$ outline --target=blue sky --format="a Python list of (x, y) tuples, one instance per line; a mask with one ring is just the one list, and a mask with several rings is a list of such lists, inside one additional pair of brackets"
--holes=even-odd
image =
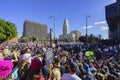
[(70, 31), (75, 30), (80, 30), (82, 33), (82, 35), (85, 35), (85, 23), (86, 25), (85, 19), (86, 15), (90, 15), (90, 17), (88, 20), (88, 34), (92, 34), (96, 35), (101, 34), (104, 39), (108, 38), (108, 26), (105, 19), (105, 6), (109, 4), (113, 3), (117, 0), (1, 0), (0, 3), (0, 18), (4, 19), (5, 20), (13, 22), (16, 25), (19, 37), (21, 37), (23, 30), (23, 22), (26, 20), (28, 20), (48, 25), (48, 31), (49, 33), (49, 29), (53, 27), (53, 20), (48, 18), (53, 15), (54, 15), (56, 19), (55, 21), (56, 25), (56, 35), (57, 37), (62, 34), (63, 30), (62, 32), (63, 22), (66, 17), (67, 18), (69, 22), (70, 27)]

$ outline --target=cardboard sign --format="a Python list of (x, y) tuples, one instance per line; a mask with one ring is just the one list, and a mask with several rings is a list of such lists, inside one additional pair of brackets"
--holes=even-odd
[(86, 51), (85, 55), (87, 56), (91, 56), (95, 54), (94, 53), (93, 51)]
[(53, 62), (54, 52), (53, 54), (53, 49), (51, 48), (45, 51), (45, 57), (46, 63), (49, 67), (49, 65), (51, 62), (52, 60)]

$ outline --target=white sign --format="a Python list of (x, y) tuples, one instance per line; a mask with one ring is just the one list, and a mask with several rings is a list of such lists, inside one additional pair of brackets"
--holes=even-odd
[(53, 49), (51, 48), (46, 51), (45, 52), (45, 56), (46, 64), (49, 65), (53, 59), (54, 56)]

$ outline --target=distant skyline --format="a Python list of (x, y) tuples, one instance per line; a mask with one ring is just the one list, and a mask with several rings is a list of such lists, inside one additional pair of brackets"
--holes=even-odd
[(70, 27), (70, 31), (74, 30), (78, 30), (82, 32), (82, 35), (85, 35), (86, 23), (86, 15), (90, 15), (90, 17), (88, 20), (88, 35), (93, 34), (97, 36), (97, 35), (101, 34), (104, 39), (108, 38), (108, 26), (106, 22), (105, 15), (105, 6), (113, 3), (117, 1), (115, 0), (1, 0), (0, 10), (1, 10), (0, 14), (0, 18), (11, 22), (15, 23), (15, 26), (16, 25), (19, 37), (23, 36), (22, 35), (23, 29), (23, 24), (25, 20), (29, 20), (35, 22), (44, 24), (48, 25), (48, 33), (50, 28), (53, 28), (53, 19), (49, 19), (50, 16), (55, 16), (55, 20), (56, 34), (57, 37), (62, 34), (63, 26), (64, 19), (68, 19)]

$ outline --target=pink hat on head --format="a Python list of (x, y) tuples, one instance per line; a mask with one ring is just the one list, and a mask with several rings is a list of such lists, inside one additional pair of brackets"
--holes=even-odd
[(40, 70), (40, 69), (42, 66), (42, 64), (40, 60), (36, 59), (32, 59), (31, 66), (31, 68), (33, 71)]
[(9, 60), (1, 60), (0, 58), (0, 76), (1, 78), (5, 78), (9, 75), (12, 70), (13, 66), (13, 62)]

